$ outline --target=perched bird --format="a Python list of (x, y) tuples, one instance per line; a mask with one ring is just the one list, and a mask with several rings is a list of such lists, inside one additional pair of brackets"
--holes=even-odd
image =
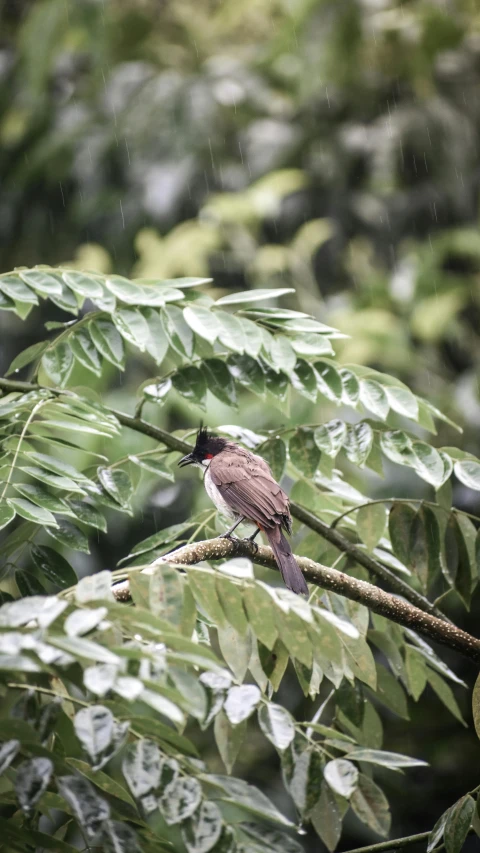
[(224, 438), (216, 436), (203, 427), (198, 431), (194, 450), (179, 461), (179, 467), (194, 464), (204, 469), (204, 483), (207, 493), (220, 512), (235, 519), (234, 523), (223, 536), (229, 538), (237, 526), (243, 521), (254, 523), (258, 529), (251, 538), (253, 540), (260, 530), (265, 533), (274, 554), (284, 582), (289, 589), (296, 593), (308, 594), (308, 588), (302, 573), (292, 553), (290, 545), (283, 532), (291, 534), (292, 524), (287, 495), (275, 480), (267, 463), (257, 455)]

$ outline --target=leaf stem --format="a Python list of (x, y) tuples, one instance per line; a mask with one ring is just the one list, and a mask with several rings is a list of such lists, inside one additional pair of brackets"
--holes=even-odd
[(431, 501), (419, 498), (398, 498), (393, 497), (389, 498), (375, 499), (353, 506), (334, 519), (330, 526), (333, 530), (345, 516), (362, 508), (378, 504), (391, 503), (412, 504), (410, 503), (421, 504), (441, 510), (449, 514), (453, 512), (466, 516), (480, 523), (480, 517), (466, 511), (453, 507), (449, 509)]
[(4, 487), (0, 498), (0, 502), (3, 501), (9, 486), (20, 450), (23, 441), (28, 428), (34, 417), (41, 407), (49, 400), (42, 400), (38, 401), (32, 410), (24, 425), (17, 444)]
[[(361, 847), (347, 851), (347, 853), (382, 853), (382, 851), (400, 849), (420, 842), (427, 841), (430, 835), (430, 831), (425, 832), (397, 839), (392, 839), (387, 841)], [(437, 847), (435, 853), (442, 848)]]

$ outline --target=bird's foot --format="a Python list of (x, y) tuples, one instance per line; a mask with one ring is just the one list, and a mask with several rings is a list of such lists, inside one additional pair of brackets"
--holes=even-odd
[(243, 541), (245, 541), (249, 543), (253, 548), (254, 553), (255, 555), (258, 553), (259, 547), (257, 543), (250, 537)]
[(239, 539), (227, 531), (223, 534), (219, 535), (218, 538), (223, 539), (230, 540), (228, 541), (236, 542), (240, 541)]

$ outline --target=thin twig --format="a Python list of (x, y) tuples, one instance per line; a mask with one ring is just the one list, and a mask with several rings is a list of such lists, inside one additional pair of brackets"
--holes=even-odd
[(384, 851), (404, 848), (413, 844), (425, 841), (429, 838), (431, 832), (427, 831), (398, 839), (394, 839), (349, 850), (348, 853), (381, 853)]

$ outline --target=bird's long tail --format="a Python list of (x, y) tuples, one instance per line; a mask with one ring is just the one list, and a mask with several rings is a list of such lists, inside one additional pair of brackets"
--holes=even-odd
[(275, 526), (275, 528), (264, 531), (268, 539), (281, 573), (284, 582), (287, 588), (298, 594), (308, 594), (308, 588), (303, 575), (294, 557), (289, 543), (279, 526)]

